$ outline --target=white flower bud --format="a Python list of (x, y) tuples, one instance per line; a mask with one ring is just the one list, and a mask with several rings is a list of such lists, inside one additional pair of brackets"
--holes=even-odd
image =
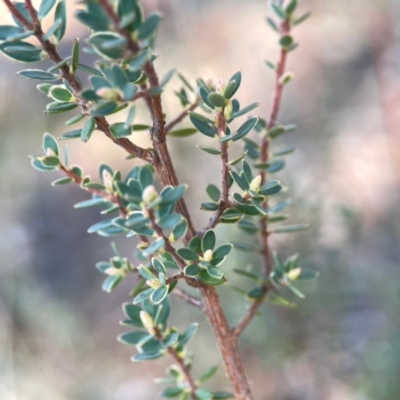
[(291, 280), (296, 280), (299, 276), (301, 272), (301, 268), (298, 267), (291, 270), (287, 273), (287, 277)]
[(250, 184), (250, 190), (256, 192), (257, 194), (260, 188), (261, 182), (261, 175), (259, 175), (255, 177)]
[(150, 203), (158, 197), (158, 194), (154, 186), (152, 185), (148, 185), (144, 190), (142, 194), (142, 199), (145, 204), (149, 204)]
[(212, 260), (213, 256), (213, 251), (209, 249), (205, 252), (203, 257), (204, 261), (210, 262)]

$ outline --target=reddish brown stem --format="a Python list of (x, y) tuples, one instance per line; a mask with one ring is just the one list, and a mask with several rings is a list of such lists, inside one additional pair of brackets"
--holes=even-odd
[[(285, 72), (286, 60), (288, 51), (282, 46), (276, 68), (274, 88), (267, 124), (267, 131), (273, 127), (276, 123), (280, 107), (284, 85), (281, 81), (281, 78)], [(272, 270), (272, 263), (269, 246), (268, 219), (267, 215), (260, 218), (260, 238), (261, 246), (262, 272), (264, 280), (266, 282), (270, 274)], [(265, 282), (261, 287), (263, 291), (262, 296), (256, 300), (252, 302), (250, 306), (242, 317), (232, 330), (232, 335), (237, 339), (242, 331), (246, 328), (253, 318), (268, 293), (270, 286)], [(269, 156), (269, 140), (267, 134), (262, 138), (260, 153), (260, 162), (268, 162)], [(281, 35), (285, 35), (290, 33), (290, 29), (289, 20), (281, 21), (280, 30)], [(267, 176), (266, 171), (262, 170), (261, 175), (263, 185)], [(262, 204), (265, 209), (269, 206), (267, 200)]]
[(184, 110), (175, 118), (166, 125), (165, 124), (165, 129), (166, 135), (170, 130), (171, 132), (172, 128), (182, 121), (188, 114), (189, 111), (192, 111), (196, 109), (199, 104), (199, 100), (197, 100)]
[[(121, 198), (112, 193), (99, 189), (91, 188), (82, 186), (82, 188), (90, 193), (95, 194), (102, 197), (111, 202), (119, 206), (121, 216), (126, 217), (128, 213), (128, 211), (122, 202)], [(67, 176), (73, 179), (76, 184), (82, 185), (83, 178), (77, 174), (61, 165), (58, 168)]]
[[(184, 362), (184, 360), (172, 346), (167, 346), (166, 349), (168, 353), (174, 360), (177, 364), (183, 375), (184, 376), (186, 385), (189, 390), (190, 398), (194, 400), (197, 400), (197, 396), (194, 394), (197, 388), (189, 369), (187, 367)], [(163, 337), (160, 331), (157, 327), (153, 327), (155, 334), (156, 338), (161, 341)]]

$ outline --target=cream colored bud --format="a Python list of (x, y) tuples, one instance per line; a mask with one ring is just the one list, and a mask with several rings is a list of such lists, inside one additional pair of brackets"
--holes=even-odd
[(223, 78), (220, 78), (217, 84), (216, 91), (216, 93), (222, 96), (224, 96), (224, 93), (226, 85), (225, 86)]
[(145, 204), (149, 204), (150, 203), (158, 197), (158, 194), (154, 186), (152, 185), (148, 185), (144, 190), (142, 194), (142, 199)]
[(125, 271), (121, 268), (109, 267), (104, 272), (108, 275), (116, 276), (119, 275), (125, 275)]
[(250, 184), (250, 190), (256, 192), (257, 194), (260, 188), (261, 182), (261, 175), (259, 175), (255, 177)]
[(118, 94), (114, 89), (106, 87), (103, 87), (98, 89), (97, 88), (96, 93), (97, 95), (103, 98), (107, 98), (108, 99), (113, 100), (117, 99), (118, 95)]
[(226, 120), (229, 120), (232, 114), (232, 103), (230, 100), (226, 105), (224, 109), (224, 116)]
[(150, 330), (153, 328), (154, 324), (153, 318), (147, 312), (142, 310), (141, 312), (140, 310), (140, 318), (143, 324), (146, 329)]
[(113, 178), (111, 174), (107, 169), (103, 169), (102, 174), (103, 183), (110, 192), (112, 189), (112, 178)]
[(213, 256), (213, 251), (209, 249), (205, 252), (203, 257), (204, 261), (209, 262), (212, 260)]
[(154, 289), (155, 289), (162, 285), (161, 284), (159, 280), (157, 279), (151, 279), (153, 280), (148, 280), (147, 279), (146, 284), (149, 286)]
[(49, 147), (46, 150), (46, 156), (57, 156), (57, 155), (53, 149)]
[(298, 267), (291, 270), (287, 273), (287, 277), (291, 280), (296, 280), (299, 276), (301, 273), (301, 268)]
[(170, 242), (174, 242), (175, 240), (175, 238), (173, 233), (172, 231), (168, 238), (169, 243)]

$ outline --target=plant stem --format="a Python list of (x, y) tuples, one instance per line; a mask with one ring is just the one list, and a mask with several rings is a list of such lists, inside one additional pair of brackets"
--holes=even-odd
[[(273, 94), (267, 122), (267, 131), (275, 126), (279, 112), (282, 96), (284, 86), (280, 79), (285, 72), (286, 63), (288, 51), (282, 47), (280, 53), (278, 61), (276, 65), (276, 69)], [(268, 220), (268, 216), (263, 216), (260, 220), (260, 237), (261, 247), (262, 271), (264, 282), (268, 282), (267, 281), (272, 270), (272, 263), (269, 246)], [(241, 333), (250, 323), (271, 287), (268, 283), (264, 283), (261, 286), (263, 293), (261, 297), (253, 301), (242, 317), (232, 330), (232, 335), (237, 339)], [(269, 140), (267, 134), (263, 138), (261, 143), (260, 158), (260, 162), (268, 162), (269, 158)], [(290, 33), (290, 26), (288, 20), (283, 20), (280, 25), (280, 32), (282, 36)], [(267, 175), (265, 170), (262, 170), (261, 175), (262, 180), (261, 185), (265, 183)], [(265, 209), (269, 206), (267, 200), (262, 204)]]
[[(179, 368), (184, 376), (186, 385), (189, 390), (190, 397), (194, 400), (198, 400), (197, 399), (195, 392), (197, 388), (193, 378), (189, 370), (186, 366), (183, 359), (172, 346), (167, 346), (166, 349), (168, 353), (174, 360), (177, 363)], [(153, 327), (155, 334), (156, 338), (161, 341), (162, 339), (162, 335), (160, 331), (157, 327)]]

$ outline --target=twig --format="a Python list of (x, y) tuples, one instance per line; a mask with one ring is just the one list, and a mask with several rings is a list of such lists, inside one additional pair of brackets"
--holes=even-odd
[[(276, 69), (274, 89), (272, 96), (272, 100), (267, 123), (267, 130), (271, 129), (276, 123), (282, 97), (283, 88), (284, 86), (280, 79), (285, 72), (285, 68), (288, 51), (282, 47), (280, 53)], [(261, 240), (262, 273), (265, 282), (267, 280), (272, 270), (272, 262), (269, 249), (268, 216), (263, 216), (260, 221), (261, 235), (260, 242)], [(261, 297), (256, 300), (254, 300), (243, 316), (231, 331), (234, 338), (237, 339), (241, 333), (251, 321), (260, 306), (263, 302), (270, 288), (266, 282), (261, 287), (263, 292)], [(260, 154), (260, 162), (268, 162), (269, 156), (269, 140), (267, 134), (262, 138)], [(289, 20), (281, 21), (280, 28), (281, 35), (285, 35), (290, 33), (290, 29)], [(261, 184), (264, 184), (267, 176), (266, 171), (262, 169), (261, 176)], [(268, 205), (267, 199), (263, 204), (265, 209)]]
[[(14, 17), (28, 30), (32, 30), (40, 43), (43, 49), (48, 55), (55, 65), (62, 61), (62, 58), (58, 52), (54, 44), (49, 41), (44, 39), (44, 33), (41, 27), (40, 21), (37, 19), (36, 13), (30, 0), (25, 0), (25, 5), (28, 12), (32, 19), (33, 23), (29, 22), (18, 10), (10, 0), (4, 0), (4, 2)], [(126, 138), (114, 138), (110, 131), (109, 125), (107, 121), (104, 117), (97, 117), (95, 118), (98, 129), (100, 130), (115, 143), (123, 148), (129, 153), (150, 163), (152, 163), (154, 158), (152, 151), (144, 149), (136, 145)], [(75, 76), (71, 74), (67, 65), (63, 65), (59, 69), (63, 78), (68, 82), (72, 89), (78, 104), (85, 115), (89, 115), (88, 110), (91, 104), (80, 96), (81, 86), (79, 82)]]
[(178, 288), (175, 288), (172, 292), (172, 294), (174, 294), (182, 299), (186, 301), (190, 304), (200, 309), (201, 310), (203, 310), (203, 304), (200, 298), (193, 296), (188, 293), (182, 289)]
[(165, 126), (165, 130), (166, 134), (176, 125), (180, 122), (187, 116), (189, 111), (194, 111), (192, 110), (196, 109), (199, 104), (199, 100), (197, 100), (193, 103), (179, 114), (179, 115), (167, 124)]
[(148, 216), (150, 221), (150, 224), (156, 233), (158, 237), (163, 238), (164, 242), (164, 248), (170, 253), (181, 270), (181, 274), (179, 274), (181, 278), (185, 279), (188, 284), (193, 287), (199, 287), (203, 284), (199, 280), (185, 275), (183, 271), (186, 266), (185, 262), (178, 254), (176, 250), (172, 245), (169, 240), (164, 233), (162, 229), (157, 225), (153, 211), (149, 209), (147, 209)]
[[(121, 198), (112, 193), (99, 189), (92, 188), (80, 186), (85, 190), (91, 193), (98, 195), (115, 204), (119, 206), (121, 216), (125, 218), (128, 214), (128, 210), (126, 208), (123, 204)], [(67, 176), (73, 179), (75, 183), (81, 185), (83, 178), (77, 174), (61, 165), (58, 168)]]
[[(178, 366), (185, 378), (186, 385), (189, 390), (190, 396), (192, 400), (197, 400), (197, 396), (194, 394), (197, 388), (193, 378), (189, 370), (185, 364), (184, 360), (176, 350), (171, 346), (166, 347), (168, 353), (174, 360), (178, 365)], [(153, 327), (156, 338), (160, 341), (162, 340), (162, 335), (158, 327)]]

